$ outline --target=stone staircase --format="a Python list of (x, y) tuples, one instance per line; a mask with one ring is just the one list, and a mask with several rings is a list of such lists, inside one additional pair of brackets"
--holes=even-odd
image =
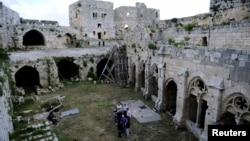
[(58, 138), (57, 138), (55, 133), (52, 131), (51, 126), (56, 126), (46, 119), (48, 113), (46, 112), (38, 114), (37, 114), (29, 118), (22, 119), (20, 120), (27, 121), (28, 125), (28, 126), (18, 130), (15, 130), (12, 136), (13, 140), (12, 138), (11, 141), (58, 141)]

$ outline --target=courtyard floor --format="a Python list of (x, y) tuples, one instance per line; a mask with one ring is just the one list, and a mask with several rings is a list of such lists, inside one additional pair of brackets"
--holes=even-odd
[[(122, 101), (127, 101), (136, 100), (143, 102), (149, 109), (153, 109), (154, 103), (150, 100), (145, 100), (140, 92), (137, 92), (130, 88), (122, 88), (114, 84), (93, 84), (93, 82), (76, 82), (72, 83), (68, 82), (65, 87), (58, 91), (48, 94), (40, 96), (41, 99), (44, 99), (58, 95), (65, 96), (63, 100), (63, 108), (59, 112), (55, 113), (59, 121), (57, 125), (51, 125), (53, 130), (56, 134), (59, 140), (60, 141), (115, 141), (119, 140), (142, 141), (198, 141), (195, 137), (184, 129), (175, 129), (172, 122), (172, 117), (165, 112), (158, 112), (160, 119), (157, 117), (156, 121), (155, 119), (150, 120), (152, 121), (140, 122), (133, 116), (131, 120), (130, 137), (128, 138), (123, 137), (119, 139), (117, 128), (113, 121), (113, 109), (117, 102)], [(66, 116), (60, 117), (61, 112), (66, 111), (72, 109), (78, 109), (79, 113)]]

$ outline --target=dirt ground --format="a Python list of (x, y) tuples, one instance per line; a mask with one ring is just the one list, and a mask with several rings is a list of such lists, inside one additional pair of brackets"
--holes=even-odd
[[(150, 107), (153, 108), (154, 103), (150, 100), (145, 100), (140, 92), (137, 92), (130, 88), (122, 88), (114, 84), (93, 84), (93, 82), (78, 82), (76, 83), (70, 83), (66, 84), (64, 88), (58, 91), (51, 94), (45, 95), (48, 97), (59, 95), (65, 96), (63, 103), (63, 108), (59, 112), (55, 113), (59, 120), (58, 125), (52, 125), (52, 129), (56, 134), (59, 140), (60, 141), (115, 141), (119, 140), (123, 141), (127, 140), (134, 141), (197, 141), (197, 139), (190, 133), (183, 129), (176, 130), (172, 125), (171, 116), (164, 112), (159, 112), (163, 120), (145, 123), (140, 123), (134, 118), (131, 119), (130, 137), (125, 139), (125, 135), (121, 138), (118, 137), (118, 132), (113, 120), (113, 109), (117, 102), (127, 100), (141, 100)], [(60, 118), (60, 112), (76, 108), (78, 108), (80, 113)]]

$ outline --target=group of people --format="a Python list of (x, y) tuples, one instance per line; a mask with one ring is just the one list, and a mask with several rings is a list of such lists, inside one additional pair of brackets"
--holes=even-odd
[(122, 137), (122, 133), (124, 133), (127, 138), (129, 137), (129, 131), (130, 125), (131, 113), (127, 104), (123, 104), (120, 102), (119, 102), (114, 109), (114, 120), (116, 127), (117, 125), (118, 131), (118, 137)]

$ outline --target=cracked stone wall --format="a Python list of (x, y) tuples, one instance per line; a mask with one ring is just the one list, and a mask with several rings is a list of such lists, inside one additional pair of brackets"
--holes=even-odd
[(213, 16), (212, 22), (215, 24), (219, 24), (223, 23), (233, 20), (239, 21), (245, 19), (249, 19), (250, 11), (250, 1), (248, 0), (210, 0), (210, 11), (212, 18)]
[(12, 41), (11, 37), (13, 34), (13, 25), (15, 24), (19, 24), (20, 22), (19, 18), (19, 14), (15, 11), (5, 6), (4, 6), (2, 2), (0, 2), (0, 39), (1, 43), (0, 44), (2, 47), (3, 48), (7, 48), (7, 47), (12, 45)]
[(9, 133), (13, 132), (13, 129), (12, 118), (9, 114), (11, 110), (10, 103), (11, 105), (9, 98), (10, 100), (10, 91), (9, 86), (8, 79), (6, 75), (2, 69), (0, 69), (0, 77), (2, 81), (0, 81), (0, 140), (3, 141), (9, 141)]

